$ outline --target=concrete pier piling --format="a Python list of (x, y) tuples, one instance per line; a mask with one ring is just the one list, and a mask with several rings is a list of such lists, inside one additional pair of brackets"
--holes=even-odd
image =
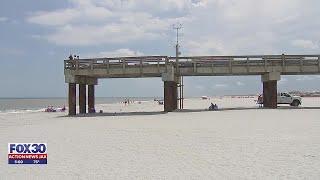
[(266, 81), (268, 82), (263, 82), (263, 103), (264, 107), (271, 108), (277, 108), (277, 81)]
[(165, 81), (164, 84), (164, 110), (165, 112), (169, 112), (173, 111), (177, 109), (177, 83), (173, 81)]
[[(84, 76), (77, 76), (65, 75), (65, 80), (69, 85), (68, 101), (69, 107), (69, 115), (76, 115), (76, 97), (77, 93), (76, 89), (78, 83), (79, 87), (79, 113), (82, 114), (86, 114), (87, 112), (92, 113), (94, 112), (95, 104), (95, 88), (94, 86), (98, 84), (98, 82), (97, 78), (88, 77)], [(87, 85), (88, 87), (88, 94), (87, 91)], [(87, 105), (88, 102), (88, 106)]]
[(70, 115), (76, 115), (76, 84), (74, 83), (69, 83), (68, 98), (69, 114)]
[(280, 72), (271, 72), (263, 75), (262, 75), (261, 79), (263, 83), (263, 103), (264, 107), (269, 108), (277, 108), (277, 81), (279, 81), (281, 77), (280, 76)]
[(81, 114), (85, 114), (86, 112), (86, 84), (79, 84), (79, 113)]
[(95, 89), (94, 85), (88, 85), (88, 113), (94, 113), (95, 111)]
[(176, 75), (175, 77), (175, 71), (174, 66), (168, 66), (167, 68), (167, 72), (163, 73), (162, 76), (162, 80), (164, 83), (164, 111), (167, 112), (171, 112), (177, 109), (178, 107), (178, 85), (179, 79)]

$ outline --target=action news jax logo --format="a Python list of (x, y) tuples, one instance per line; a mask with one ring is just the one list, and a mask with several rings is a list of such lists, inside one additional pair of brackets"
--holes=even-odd
[(47, 144), (45, 143), (8, 143), (8, 164), (47, 164)]

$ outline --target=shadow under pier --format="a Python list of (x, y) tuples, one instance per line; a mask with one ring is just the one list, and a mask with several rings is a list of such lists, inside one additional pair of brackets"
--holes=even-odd
[[(66, 116), (58, 116), (61, 117), (100, 117), (107, 116), (105, 117), (112, 116), (148, 116), (166, 114), (169, 112), (159, 111), (153, 111), (151, 112), (111, 112), (99, 113), (79, 114), (72, 116), (64, 115)], [(204, 112), (211, 111), (209, 112), (229, 111), (237, 111), (256, 110), (261, 110), (261, 111), (270, 109), (271, 108), (255, 107), (232, 107), (228, 108), (221, 108), (217, 110), (199, 109), (181, 109), (173, 111), (172, 113), (181, 113), (200, 112)], [(319, 110), (320, 108), (320, 107), (300, 107), (282, 106), (278, 106), (277, 109), (273, 109), (276, 110), (295, 110), (300, 109)]]

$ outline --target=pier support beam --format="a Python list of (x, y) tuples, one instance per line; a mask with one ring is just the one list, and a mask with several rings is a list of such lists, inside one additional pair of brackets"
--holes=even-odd
[(277, 81), (281, 79), (280, 74), (279, 72), (272, 72), (262, 75), (261, 79), (263, 83), (263, 103), (264, 107), (269, 108), (277, 108)]
[(165, 112), (169, 112), (173, 111), (177, 109), (177, 83), (173, 81), (165, 81), (164, 84), (164, 110)]
[(88, 84), (88, 112), (90, 113), (94, 111), (95, 105), (94, 85), (98, 85), (98, 79), (96, 78), (84, 76), (76, 76), (72, 74), (66, 74), (65, 77), (65, 82), (69, 84), (69, 94), (68, 98), (69, 108), (69, 115), (76, 115), (76, 97), (77, 93), (76, 88), (77, 84), (79, 84), (79, 113), (84, 115), (87, 111), (87, 87), (86, 87)]
[(79, 113), (81, 114), (85, 114), (86, 112), (86, 85), (84, 84), (79, 84)]
[(94, 85), (88, 85), (88, 113), (95, 113), (95, 89)]
[(69, 86), (68, 91), (68, 103), (69, 115), (76, 115), (76, 84), (74, 83), (69, 83), (68, 86)]
[(175, 75), (174, 67), (172, 66), (168, 66), (167, 68), (167, 72), (163, 73), (162, 76), (162, 80), (164, 83), (164, 111), (166, 112), (170, 112), (176, 110), (178, 107), (178, 102), (177, 104), (178, 96), (177, 85), (179, 80)]
[(264, 107), (271, 108), (277, 108), (277, 81), (266, 81), (268, 82), (263, 82), (263, 103)]

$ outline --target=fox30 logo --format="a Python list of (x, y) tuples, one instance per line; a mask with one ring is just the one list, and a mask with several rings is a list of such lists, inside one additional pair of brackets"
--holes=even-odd
[(8, 143), (8, 164), (47, 164), (47, 144), (45, 143)]

